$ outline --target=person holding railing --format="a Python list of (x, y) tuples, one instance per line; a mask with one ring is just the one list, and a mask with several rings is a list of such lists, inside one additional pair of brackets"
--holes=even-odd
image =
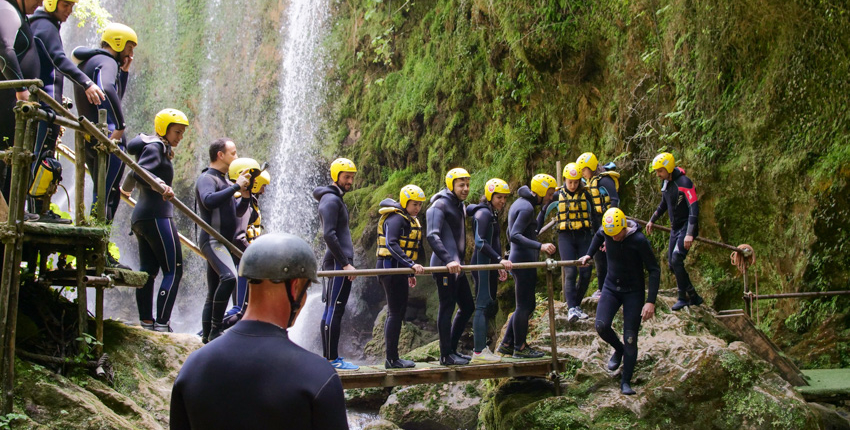
[[(185, 113), (175, 109), (164, 109), (155, 115), (154, 124), (155, 135), (140, 134), (128, 143), (127, 150), (130, 155), (134, 155), (139, 166), (145, 169), (163, 185), (164, 191), (161, 195), (134, 172), (140, 194), (131, 216), (132, 233), (137, 237), (140, 269), (149, 275), (143, 288), (135, 290), (140, 323), (143, 328), (160, 332), (171, 332), (170, 318), (182, 277), (182, 249), (173, 215), (173, 205), (168, 201), (175, 196), (171, 187), (174, 176), (173, 158), (175, 149), (182, 139), (189, 124)], [(152, 305), (155, 279), (161, 269), (163, 274), (156, 300), (156, 315), (154, 318)]]
[[(511, 243), (509, 259), (513, 263), (538, 261), (540, 250), (551, 256), (557, 250), (552, 243), (542, 243), (537, 240), (538, 231), (542, 227), (546, 210), (553, 198), (556, 188), (556, 179), (548, 174), (537, 174), (532, 179), (530, 185), (521, 187), (518, 191), (519, 198), (510, 207), (508, 217), (508, 233)], [(515, 290), (516, 308), (509, 320), (505, 335), (499, 347), (499, 353), (522, 359), (543, 357), (544, 353), (530, 347), (527, 342), (529, 320), (536, 304), (535, 291), (537, 280), (537, 269), (513, 269), (512, 273), (515, 281)], [(535, 205), (543, 207), (535, 218)]]
[[(210, 163), (197, 180), (195, 190), (199, 216), (226, 239), (233, 240), (241, 217), (249, 208), (251, 171), (246, 168), (233, 184), (227, 176), (230, 164), (238, 158), (236, 147), (231, 138), (219, 138), (211, 143), (209, 149)], [(236, 260), (227, 247), (205, 231), (200, 231), (198, 245), (207, 260), (207, 278), (208, 290), (202, 314), (202, 342), (207, 343), (219, 337), (223, 331), (222, 322), (231, 294), (237, 283)], [(235, 200), (234, 196), (238, 191), (243, 197)]]
[(687, 306), (699, 306), (704, 302), (695, 289), (685, 268), (684, 261), (699, 231), (698, 217), (699, 213), (699, 204), (695, 186), (683, 169), (677, 167), (673, 155), (669, 153), (661, 153), (656, 156), (652, 163), (651, 168), (662, 181), (661, 193), (662, 199), (646, 226), (646, 234), (651, 234), (654, 224), (666, 211), (669, 215), (671, 231), (667, 255), (669, 267), (674, 274), (677, 284), (678, 300), (670, 309), (677, 311)]
[(466, 210), (467, 216), (472, 218), (475, 248), (472, 257), (472, 264), (501, 264), (504, 269), (485, 271), (473, 271), (472, 275), (476, 288), (475, 313), (473, 317), (473, 331), (474, 345), (471, 363), (475, 364), (500, 362), (501, 358), (493, 353), (487, 345), (488, 324), (495, 316), (498, 310), (496, 299), (498, 282), (507, 280), (507, 272), (512, 269), (511, 261), (503, 258), (503, 251), (501, 245), (499, 215), (506, 205), (511, 191), (507, 182), (498, 178), (491, 178), (485, 185), (484, 194), (478, 204), (469, 205)]
[(416, 262), (422, 249), (422, 227), (417, 217), (426, 198), (424, 191), (416, 185), (408, 184), (400, 190), (398, 201), (388, 198), (381, 202), (379, 211), (380, 217), (377, 229), (377, 269), (412, 268), (415, 274), (407, 275), (379, 275), (378, 280), (384, 289), (387, 300), (387, 313), (384, 332), (386, 351), (385, 368), (415, 368), (415, 362), (399, 358), (398, 345), (401, 329), (407, 306), (409, 288), (414, 288), (417, 283), (416, 276), (424, 273), (424, 267)]
[[(587, 152), (580, 155), (575, 163), (585, 182), (585, 187), (590, 195), (593, 208), (592, 213), (593, 217), (592, 224), (596, 229), (601, 223), (602, 215), (610, 208), (620, 206), (620, 200), (618, 192), (620, 174), (612, 169), (616, 168), (612, 162), (601, 167), (595, 154)], [(605, 256), (605, 248), (595, 255), (594, 264), (597, 276), (597, 290), (593, 296), (598, 298), (607, 273), (607, 260)]]
[[(623, 211), (618, 208), (611, 208), (603, 215), (601, 228), (596, 232), (585, 256), (578, 260), (584, 265), (599, 252), (600, 246), (605, 245), (608, 269), (597, 307), (595, 325), (599, 336), (615, 350), (606, 367), (611, 371), (617, 370), (622, 362), (623, 368), (621, 378), (621, 393), (627, 395), (636, 394), (630, 385), (638, 353), (638, 337), (641, 321), (653, 318), (655, 314), (655, 304), (660, 282), (660, 269), (650, 243), (635, 222), (627, 219)], [(621, 306), (623, 310), (623, 341), (620, 341), (612, 327), (613, 320)], [(644, 272), (648, 273), (649, 286), (647, 295)]]
[[(327, 247), (322, 263), (323, 270), (356, 270), (353, 264), (354, 249), (349, 226), (349, 213), (343, 198), (343, 194), (352, 190), (354, 177), (357, 171), (356, 167), (352, 161), (345, 158), (338, 158), (331, 163), (330, 170), (332, 185), (314, 188), (313, 195), (318, 202), (318, 209), (323, 231), (323, 238)], [(327, 282), (323, 297), (325, 307), (321, 321), (321, 334), (323, 342), (323, 354), (336, 370), (356, 370), (360, 367), (346, 360), (338, 354), (338, 347), (341, 330), (341, 322), (355, 276), (332, 277)]]
[[(36, 45), (41, 55), (41, 64), (39, 77), (44, 85), (43, 90), (57, 101), (62, 102), (65, 77), (84, 91), (88, 102), (94, 105), (100, 105), (105, 98), (103, 91), (65, 55), (64, 47), (60, 32), (60, 26), (70, 17), (77, 0), (45, 0), (42, 8), (37, 9), (29, 18)], [(46, 121), (40, 121), (38, 127), (35, 146), (35, 158), (32, 168), (33, 178), (43, 179), (46, 175), (39, 175), (40, 167), (45, 163), (46, 168), (57, 162), (55, 158), (56, 143), (60, 133), (60, 125)], [(70, 219), (63, 219), (49, 208), (43, 207), (44, 203), (49, 203), (49, 192), (44, 196), (35, 195), (30, 201), (32, 211), (40, 216), (39, 222), (70, 223)], [(43, 101), (40, 107), (49, 113), (54, 111)]]
[[(41, 0), (0, 0), (0, 70), (3, 80), (13, 80), (34, 79), (38, 78), (40, 67), (40, 60), (32, 32), (26, 15), (33, 13), (42, 2)], [(25, 87), (0, 90), (0, 149), (7, 149), (13, 145), (16, 118), (13, 110), (17, 101), (28, 101), (30, 94)], [(0, 189), (5, 200), (9, 203), (9, 191), (11, 179), (11, 167), (0, 159)], [(25, 221), (38, 220), (38, 215), (26, 213)]]
[[(433, 273), (437, 287), (439, 302), (437, 325), (439, 338), (440, 360), (441, 365), (461, 365), (468, 364), (472, 357), (461, 353), (457, 350), (462, 333), (474, 310), (474, 304), (467, 276), (460, 271), (466, 248), (465, 219), (466, 215), (464, 201), (468, 196), (469, 192), (470, 175), (464, 168), (454, 168), (449, 171), (445, 178), (446, 188), (430, 198), (431, 204), (426, 213), (427, 225), (427, 239), (433, 251), (430, 261), (430, 266), (447, 266), (448, 273)], [(456, 315), (454, 306), (458, 307)]]

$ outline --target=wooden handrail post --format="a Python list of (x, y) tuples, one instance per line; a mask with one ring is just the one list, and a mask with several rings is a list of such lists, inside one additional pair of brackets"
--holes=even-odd
[(546, 278), (548, 293), (549, 329), (551, 344), (551, 359), (553, 368), (550, 376), (554, 383), (555, 393), (556, 397), (560, 395), (560, 377), (558, 373), (558, 363), (557, 342), (555, 326), (554, 289), (553, 287), (554, 279), (553, 271), (559, 268), (554, 260), (547, 259)]

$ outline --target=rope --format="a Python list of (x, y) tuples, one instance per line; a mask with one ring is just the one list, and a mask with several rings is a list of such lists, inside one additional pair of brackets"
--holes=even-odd
[[(754, 250), (752, 246), (747, 244), (742, 244), (737, 247), (749, 251), (750, 255), (746, 257), (742, 254), (738, 252), (732, 252), (730, 256), (730, 261), (733, 266), (737, 267), (742, 276), (747, 276), (747, 269), (755, 264), (756, 258)], [(759, 292), (758, 279), (757, 270), (755, 273), (755, 294), (749, 291), (745, 293), (745, 297), (747, 297), (750, 303), (753, 303), (753, 298), (758, 296)], [(755, 305), (756, 323), (760, 325), (760, 310), (758, 300), (755, 300)]]

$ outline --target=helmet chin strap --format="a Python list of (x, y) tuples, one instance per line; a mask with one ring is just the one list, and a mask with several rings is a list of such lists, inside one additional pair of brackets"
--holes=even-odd
[(288, 282), (286, 286), (286, 291), (288, 299), (290, 303), (290, 316), (288, 322), (287, 328), (292, 327), (296, 318), (297, 314), (301, 307), (301, 302), (303, 298), (306, 293), (307, 288), (306, 287), (302, 289), (297, 298), (293, 297), (292, 289), (295, 280), (293, 279)]

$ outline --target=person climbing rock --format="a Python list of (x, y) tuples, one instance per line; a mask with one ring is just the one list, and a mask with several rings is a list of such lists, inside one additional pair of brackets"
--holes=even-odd
[[(322, 263), (323, 270), (356, 270), (353, 264), (354, 249), (349, 227), (349, 213), (343, 198), (345, 193), (351, 191), (357, 168), (351, 160), (344, 158), (338, 158), (331, 163), (330, 174), (332, 181), (331, 185), (314, 188), (313, 195), (318, 202), (319, 215), (323, 230), (323, 237), (327, 247)], [(328, 279), (323, 296), (325, 307), (321, 320), (321, 334), (323, 341), (323, 355), (336, 370), (356, 370), (360, 367), (347, 361), (337, 353), (341, 329), (341, 322), (355, 276), (343, 276)]]
[[(592, 212), (593, 208), (592, 197), (585, 187), (581, 180), (581, 173), (575, 163), (568, 163), (563, 170), (564, 185), (557, 191), (557, 204), (551, 205), (547, 212), (557, 209), (558, 249), (562, 260), (576, 260), (586, 252), (594, 232), (592, 226)], [(581, 310), (581, 303), (588, 289), (591, 278), (591, 267), (564, 267), (564, 275), (563, 296), (568, 305), (568, 321), (574, 322), (580, 319), (587, 319), (588, 315)]]
[[(127, 150), (129, 154), (135, 156), (137, 163), (157, 179), (165, 190), (161, 195), (135, 173), (136, 183), (140, 191), (138, 200), (131, 216), (131, 226), (138, 243), (140, 270), (149, 274), (144, 287), (136, 290), (136, 298), (140, 321), (143, 328), (161, 332), (171, 332), (170, 317), (182, 278), (182, 249), (173, 215), (173, 205), (168, 201), (175, 196), (171, 187), (174, 176), (173, 158), (175, 149), (180, 143), (189, 124), (188, 119), (184, 113), (175, 109), (164, 109), (155, 115), (154, 124), (155, 135), (140, 134), (128, 143)], [(155, 279), (160, 270), (163, 274), (156, 300), (156, 314), (154, 318), (152, 305)]]
[[(252, 179), (251, 192), (251, 199), (248, 211), (240, 219), (240, 225), (236, 233), (234, 244), (243, 251), (257, 238), (264, 233), (259, 205), (259, 198), (265, 191), (265, 187), (270, 183), (271, 177), (267, 170), (263, 170)], [(241, 319), (245, 312), (248, 287), (246, 278), (238, 277), (237, 286), (232, 295), (233, 306), (225, 314), (223, 321), (223, 329), (229, 328)], [(242, 171), (235, 167), (233, 162), (229, 169), (229, 176), (232, 180), (241, 175)], [(236, 193), (234, 197), (241, 198), (241, 193)]]
[[(86, 90), (79, 85), (74, 88), (75, 101), (79, 115), (94, 123), (98, 122), (98, 109), (106, 109), (109, 139), (118, 140), (118, 148), (123, 151), (126, 147), (124, 111), (122, 105), (122, 100), (129, 81), (129, 71), (133, 60), (134, 50), (138, 43), (137, 35), (133, 29), (123, 24), (111, 23), (102, 32), (100, 48), (93, 49), (80, 47), (74, 49), (72, 57), (82, 72), (102, 89), (106, 97), (101, 104), (92, 103)], [(88, 136), (85, 143), (86, 151), (86, 163), (93, 181), (92, 194), (92, 211), (96, 206), (99, 198), (103, 198), (105, 205), (105, 220), (110, 223), (114, 217), (120, 200), (120, 184), (124, 171), (124, 164), (116, 154), (109, 154), (106, 167), (106, 196), (98, 196), (99, 167), (98, 152), (95, 148), (97, 142)], [(111, 254), (107, 253), (107, 266), (130, 269), (118, 263)]]
[[(1, 80), (37, 79), (39, 75), (41, 61), (30, 25), (26, 15), (33, 13), (42, 2), (41, 0), (0, 0), (0, 64)], [(13, 110), (17, 101), (28, 101), (30, 94), (26, 87), (0, 90), (0, 150), (5, 150), (14, 144), (15, 125), (16, 119)], [(11, 177), (11, 166), (0, 160), (0, 190), (6, 202), (9, 202), (9, 196)], [(38, 215), (25, 213), (25, 221), (31, 221), (38, 220)]]
[[(638, 352), (638, 337), (641, 321), (645, 321), (655, 316), (655, 304), (660, 282), (660, 268), (650, 244), (635, 222), (626, 220), (626, 215), (618, 208), (610, 208), (603, 216), (601, 228), (595, 233), (586, 255), (579, 259), (582, 264), (586, 264), (597, 252), (603, 243), (607, 251), (608, 270), (597, 307), (595, 326), (600, 338), (613, 347), (614, 351), (606, 367), (611, 371), (617, 370), (622, 363), (623, 367), (621, 378), (621, 394), (632, 395), (636, 392), (630, 387)], [(623, 341), (620, 341), (612, 327), (613, 320), (621, 306), (623, 310)], [(646, 288), (645, 273), (648, 274), (648, 295)]]
[[(58, 102), (62, 103), (65, 77), (85, 92), (88, 102), (98, 106), (105, 98), (103, 91), (66, 56), (60, 32), (61, 25), (69, 18), (78, 0), (45, 0), (42, 8), (37, 9), (29, 18), (32, 31), (41, 59), (39, 78), (44, 84), (43, 90)], [(32, 166), (33, 178), (39, 178), (39, 167), (47, 160), (48, 165), (55, 162), (56, 143), (62, 127), (50, 121), (39, 121), (35, 145), (35, 159)], [(30, 200), (31, 211), (40, 215), (39, 222), (70, 223), (70, 219), (62, 218), (48, 207), (43, 207), (45, 202), (49, 203), (49, 196), (34, 196)], [(47, 103), (41, 101), (41, 108), (50, 113), (54, 112)]]
[(415, 362), (399, 358), (398, 345), (403, 320), (406, 313), (409, 289), (415, 287), (417, 283), (416, 276), (424, 273), (424, 267), (416, 262), (422, 249), (422, 229), (417, 217), (426, 198), (424, 191), (416, 185), (409, 184), (401, 188), (398, 201), (388, 198), (381, 201), (379, 211), (380, 217), (377, 229), (377, 269), (412, 268), (415, 275), (378, 275), (378, 280), (384, 289), (387, 301), (387, 314), (384, 331), (386, 354), (385, 368), (389, 369), (394, 368), (415, 368)]
[(339, 375), (325, 360), (293, 343), (288, 337), (287, 329), (293, 325), (306, 300), (307, 290), (317, 279), (317, 262), (312, 249), (304, 240), (290, 234), (267, 234), (257, 239), (245, 252), (239, 266), (239, 275), (249, 279), (251, 303), (243, 319), (218, 340), (192, 353), (181, 368), (172, 388), (170, 408), (170, 429), (175, 430), (193, 429), (224, 430), (248, 428), (266, 429), (339, 430), (348, 428), (343, 388)]
[(667, 255), (669, 268), (674, 274), (677, 285), (678, 300), (670, 309), (677, 311), (687, 306), (699, 306), (705, 301), (696, 291), (685, 268), (684, 262), (687, 255), (699, 230), (698, 218), (699, 214), (699, 208), (698, 197), (693, 183), (681, 168), (677, 167), (673, 155), (669, 153), (661, 153), (656, 156), (652, 163), (651, 168), (662, 181), (661, 193), (662, 199), (646, 226), (646, 233), (651, 235), (655, 222), (667, 211), (670, 220), (671, 232)]
[(503, 251), (501, 245), (499, 215), (505, 207), (511, 191), (506, 181), (498, 178), (491, 178), (485, 185), (484, 194), (478, 204), (469, 205), (466, 210), (467, 216), (472, 219), (474, 241), (475, 247), (472, 257), (472, 264), (501, 264), (504, 269), (472, 272), (473, 280), (476, 286), (475, 311), (473, 318), (473, 336), (474, 342), (472, 364), (500, 362), (502, 358), (493, 353), (487, 345), (487, 338), (489, 323), (496, 315), (498, 308), (496, 297), (498, 282), (507, 280), (507, 271), (512, 269), (511, 261), (503, 258)]
[[(247, 211), (250, 203), (250, 190), (251, 170), (246, 168), (233, 184), (227, 177), (229, 166), (238, 158), (236, 146), (231, 138), (218, 138), (209, 145), (210, 165), (202, 171), (196, 182), (195, 195), (200, 217), (227, 240), (233, 240), (242, 215)], [(198, 245), (207, 261), (207, 278), (208, 290), (202, 314), (202, 341), (206, 343), (219, 337), (223, 332), (222, 322), (228, 301), (237, 282), (236, 265), (235, 259), (226, 246), (203, 230), (199, 234)], [(242, 198), (234, 199), (234, 193), (241, 192)]]
[[(552, 243), (542, 243), (537, 240), (538, 231), (543, 224), (546, 208), (552, 201), (556, 188), (556, 180), (548, 174), (537, 174), (532, 179), (530, 185), (521, 187), (517, 193), (519, 197), (510, 207), (508, 217), (508, 234), (511, 244), (509, 260), (514, 263), (538, 261), (540, 250), (551, 256), (557, 250)], [(514, 358), (538, 358), (544, 356), (543, 352), (531, 348), (527, 343), (528, 323), (535, 306), (535, 292), (537, 277), (537, 269), (513, 269), (512, 273), (515, 281), (515, 290), (516, 308), (509, 320), (505, 334), (498, 351), (504, 355), (510, 355)], [(537, 205), (543, 205), (535, 219), (534, 210)]]
[(466, 214), (464, 202), (469, 193), (470, 174), (464, 168), (455, 168), (448, 171), (445, 177), (446, 187), (430, 198), (431, 204), (426, 213), (427, 227), (427, 239), (433, 251), (430, 260), (430, 266), (446, 266), (449, 273), (437, 273), (433, 274), (437, 287), (439, 306), (437, 321), (440, 353), (440, 364), (445, 365), (461, 365), (468, 364), (472, 357), (460, 354), (458, 348), (460, 338), (474, 310), (474, 304), (467, 276), (460, 271), (466, 248), (465, 218)]
[[(619, 186), (619, 173), (612, 170), (616, 167), (611, 163), (600, 167), (597, 157), (592, 152), (587, 152), (580, 155), (575, 163), (585, 182), (585, 186), (591, 197), (592, 207), (592, 225), (594, 230), (598, 229), (601, 223), (601, 217), (610, 207), (619, 207), (620, 201), (618, 192)], [(597, 276), (597, 290), (593, 297), (598, 298), (607, 273), (607, 261), (604, 248), (595, 256), (594, 263)]]

